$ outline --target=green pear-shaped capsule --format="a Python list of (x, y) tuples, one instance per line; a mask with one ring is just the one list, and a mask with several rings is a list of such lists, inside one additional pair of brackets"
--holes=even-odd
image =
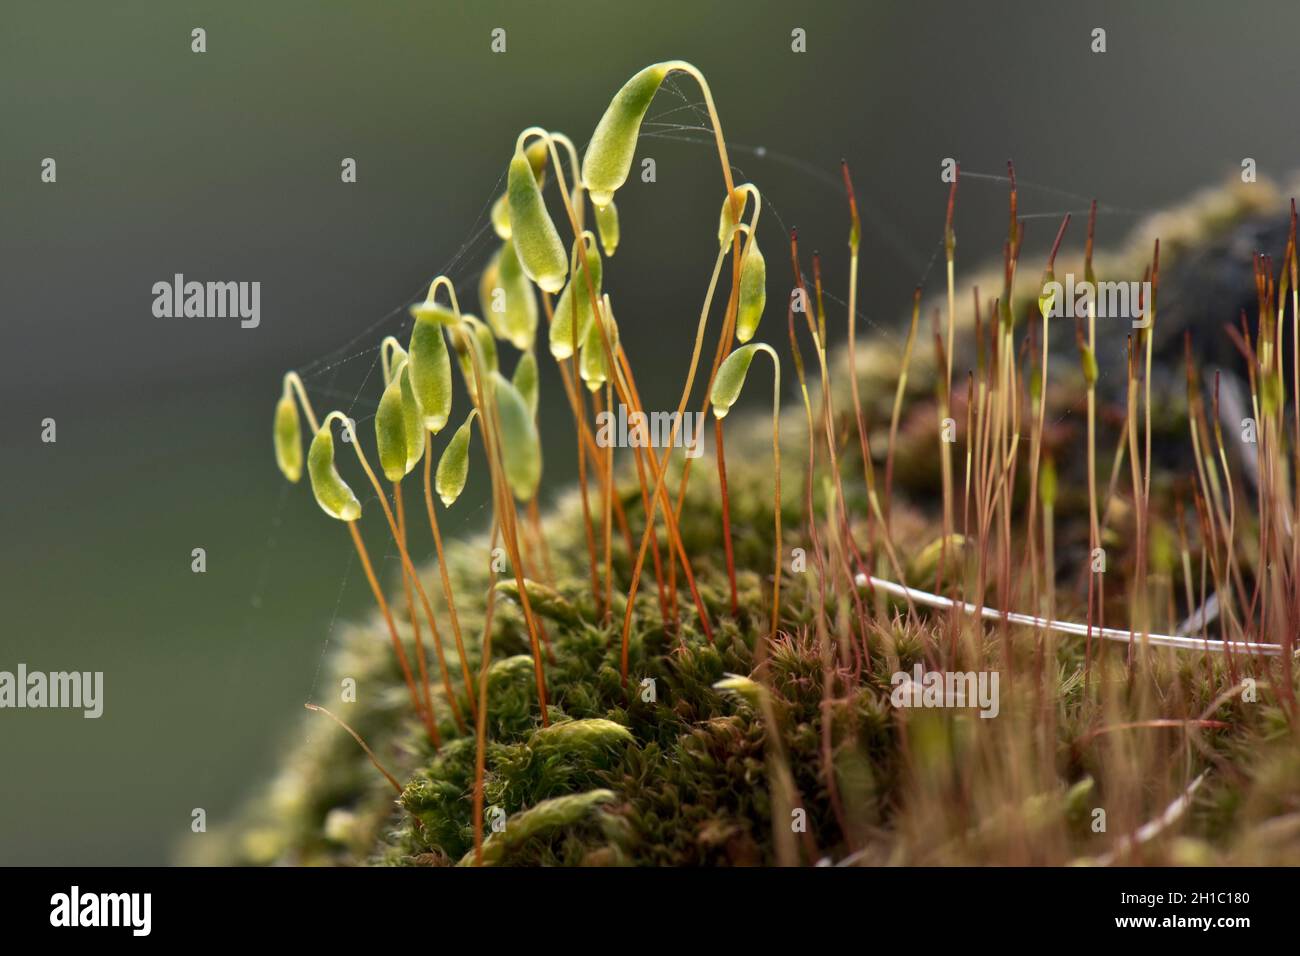
[(409, 357), (407, 365), (412, 391), (422, 414), (424, 427), (436, 435), (446, 424), (450, 414), (452, 398), (452, 380), (450, 360), (441, 322), (431, 318), (421, 319), (417, 318), (409, 344)]
[(1049, 508), (1054, 507), (1057, 497), (1058, 477), (1055, 462), (1051, 455), (1045, 455), (1040, 468), (1040, 496), (1043, 506)]
[(752, 338), (756, 331), (764, 311), (766, 299), (766, 270), (765, 261), (757, 242), (756, 236), (751, 236), (747, 244), (742, 263), (736, 323), (736, 335), (739, 342), (746, 343)]
[(633, 160), (641, 123), (659, 87), (670, 69), (663, 63), (650, 66), (637, 73), (617, 92), (594, 131), (582, 164), (583, 181), (597, 210), (607, 205), (626, 180)]
[[(479, 357), (488, 373), (498, 369), (498, 354), (494, 337), (489, 326), (472, 314), (464, 314), (463, 319), (478, 346)], [(455, 335), (452, 341), (467, 388), (472, 391), (476, 389), (475, 382), (474, 361), (469, 340), (466, 335)]]
[(719, 420), (725, 417), (738, 398), (743, 386), (754, 355), (758, 348), (757, 344), (739, 346), (724, 360), (717, 372), (710, 395), (710, 401), (715, 415)]
[(500, 442), (506, 479), (517, 498), (522, 501), (529, 501), (537, 491), (542, 473), (542, 458), (539, 434), (528, 404), (513, 384), (497, 373), (493, 373), (494, 386), (500, 429)]
[[(503, 240), (509, 240), (512, 234), (509, 216), (509, 204), (508, 193), (504, 193), (494, 202), (490, 216), (495, 233)], [(540, 188), (544, 185), (549, 153), (546, 142), (540, 139), (533, 142), (524, 152), (532, 168)]]
[(544, 292), (556, 293), (563, 287), (568, 265), (562, 242), (545, 204), (542, 193), (527, 157), (522, 151), (517, 151), (510, 163), (508, 175), (508, 201), (511, 238), (524, 271)]
[(307, 467), (314, 495), (321, 508), (330, 516), (343, 521), (357, 520), (361, 515), (361, 504), (351, 489), (340, 476), (335, 465), (335, 448), (331, 425), (332, 414), (325, 421), (313, 440), (308, 453)]
[(296, 402), (287, 388), (276, 406), (274, 430), (274, 444), (277, 465), (286, 478), (293, 483), (299, 482), (302, 471), (302, 444), (300, 420)]
[(498, 249), (487, 262), (481, 275), (478, 290), (479, 304), (496, 336), (505, 338), (504, 317), (506, 299), (500, 282), (499, 267), (502, 249)]
[(473, 325), (487, 371), (494, 372), (499, 368), (498, 352), (495, 339), (490, 328), (484, 323), (475, 319)]
[(509, 241), (512, 235), (510, 223), (508, 195), (504, 192), (494, 203), (491, 210), (490, 217), (494, 230), (499, 238)]
[(597, 207), (595, 211), (595, 217), (599, 238), (606, 257), (614, 257), (620, 238), (620, 228), (617, 208), (612, 199), (603, 207)]
[(403, 420), (405, 428), (407, 458), (404, 473), (409, 474), (423, 456), (426, 438), (426, 431), (422, 413), (410, 379), (409, 362), (403, 362), (398, 377), (401, 390)]
[(533, 286), (523, 271), (512, 243), (506, 242), (491, 259), (480, 281), (479, 294), (481, 307), (495, 335), (508, 341), (522, 352), (529, 349), (534, 342), (538, 318), (538, 308)]
[[(609, 379), (609, 366), (601, 336), (601, 327), (593, 320), (583, 343), (579, 366), (580, 375), (590, 391), (594, 392), (600, 389)], [(607, 294), (604, 298), (604, 316), (605, 334), (608, 339), (611, 355), (616, 351), (618, 342), (617, 332)]]
[[(573, 256), (574, 264), (572, 277), (557, 301), (549, 334), (550, 351), (557, 360), (567, 359), (573, 354), (575, 340), (579, 345), (584, 341), (593, 319), (592, 301), (601, 295), (603, 267), (600, 255), (587, 232), (575, 242)], [(586, 242), (587, 269), (583, 268), (578, 257), (578, 242)]]
[(533, 417), (536, 418), (539, 401), (539, 370), (534, 352), (530, 349), (522, 354), (516, 365), (512, 378), (512, 382), (527, 404)]
[(384, 390), (375, 417), (376, 442), (382, 471), (389, 481), (398, 482), (405, 476), (407, 460), (406, 427), (403, 411), (400, 381), (394, 380)]
[(458, 498), (466, 485), (468, 473), (469, 446), (472, 422), (478, 411), (474, 409), (453, 435), (439, 460), (435, 477), (435, 489), (446, 507), (450, 507)]

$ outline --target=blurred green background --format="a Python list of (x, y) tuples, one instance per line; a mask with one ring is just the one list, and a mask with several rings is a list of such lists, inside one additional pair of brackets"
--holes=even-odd
[[(847, 222), (837, 162), (851, 160), (864, 214), (863, 328), (888, 337), (918, 282), (936, 283), (945, 195), (938, 165), (951, 155), (969, 172), (998, 176), (1016, 158), (1031, 253), (1049, 243), (1059, 216), (1095, 195), (1108, 204), (1099, 240), (1119, 240), (1138, 215), (1221, 179), (1251, 155), (1264, 176), (1289, 170), (1300, 138), (1292, 114), (1298, 13), (1293, 3), (942, 4), (921, 2), (787, 3), (370, 2), (46, 3), (7, 0), (0, 14), (1, 451), (5, 465), (0, 510), (0, 669), (104, 670), (105, 716), (94, 721), (71, 712), (0, 711), (0, 863), (161, 863), (188, 839), (191, 809), (202, 806), (215, 827), (270, 773), (282, 744), (313, 727), (299, 720), (332, 630), (369, 611), (370, 598), (342, 528), (321, 515), (306, 487), (286, 488), (272, 462), (269, 421), (284, 369), (301, 368), (319, 411), (340, 406), (366, 424), (378, 397), (375, 347), (383, 333), (405, 334), (405, 308), (440, 270), (455, 278), (470, 302), (491, 243), (485, 220), (519, 129), (535, 123), (569, 132), (581, 147), (614, 90), (637, 68), (661, 58), (689, 58), (710, 76), (740, 179), (760, 185), (772, 295), (783, 296), (789, 280), (781, 231), (798, 225), (805, 254), (822, 249), (830, 291), (843, 294)], [(673, 406), (714, 252), (721, 182), (708, 134), (697, 129), (699, 93), (680, 78), (655, 101), (639, 153), (656, 158), (659, 180), (620, 191), (624, 240), (606, 278), (648, 408)], [(150, 286), (179, 272), (195, 280), (261, 281), (261, 327), (244, 331), (234, 319), (155, 319)], [(968, 175), (958, 201), (959, 261), (970, 267), (996, 254), (1005, 228), (1005, 184)], [(548, 494), (573, 477), (569, 415), (549, 366), (543, 385)], [(484, 526), (483, 490), (475, 485), (447, 521), (447, 533)], [(379, 522), (367, 522), (373, 554), (388, 554)], [(1108, 52), (1089, 53), (1092, 27), (1107, 29)], [(342, 158), (358, 160), (359, 182), (340, 183)], [(40, 183), (42, 158), (57, 159), (57, 184)], [(207, 29), (207, 54), (190, 52), (192, 28)], [(207, 549), (208, 573), (190, 572), (193, 547)], [(43, 418), (57, 419), (57, 444), (39, 441)], [(489, 51), (494, 27), (507, 29), (507, 53)], [(790, 31), (807, 31), (807, 53), (791, 53)]]

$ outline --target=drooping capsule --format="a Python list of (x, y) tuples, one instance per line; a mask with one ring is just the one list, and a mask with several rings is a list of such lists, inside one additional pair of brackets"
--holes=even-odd
[[(588, 389), (593, 392), (598, 391), (609, 379), (609, 365), (601, 332), (601, 325), (593, 321), (583, 342), (579, 365), (579, 372)], [(611, 355), (617, 350), (618, 342), (617, 329), (609, 303), (609, 297), (605, 294), (602, 304), (605, 332)]]
[(507, 300), (504, 290), (501, 286), (499, 267), (502, 252), (500, 248), (488, 260), (480, 277), (478, 292), (480, 307), (493, 331), (498, 337), (505, 338), (504, 316)]
[(518, 259), (513, 243), (507, 241), (494, 255), (485, 269), (479, 285), (480, 306), (495, 335), (508, 341), (521, 351), (527, 350), (534, 342), (538, 318), (536, 295)]
[[(490, 214), (491, 221), (495, 232), (503, 240), (509, 240), (511, 236), (508, 193), (503, 193), (493, 204)], [(545, 141), (539, 139), (530, 144), (525, 151), (540, 188), (544, 187), (546, 170), (549, 157), (549, 152)]]
[(443, 323), (431, 317), (422, 318), (418, 315), (409, 344), (409, 356), (407, 366), (413, 395), (421, 411), (424, 427), (436, 435), (446, 424), (450, 414), (452, 398), (452, 379), (449, 353), (444, 336)]
[(582, 169), (583, 181), (597, 210), (607, 205), (626, 180), (633, 160), (641, 123), (660, 85), (669, 71), (668, 64), (653, 64), (635, 74), (616, 94), (597, 125), (583, 160)]
[[(480, 362), (489, 373), (498, 369), (498, 355), (495, 340), (489, 327), (474, 315), (466, 314), (463, 316), (466, 328), (452, 338), (452, 343), (467, 388), (473, 393), (477, 391), (475, 373), (474, 355), (476, 350)], [(477, 344), (477, 350), (470, 342)]]
[(405, 473), (410, 474), (423, 455), (426, 441), (426, 430), (423, 417), (410, 377), (409, 361), (403, 363), (398, 374), (401, 391), (403, 420), (405, 426), (407, 457)]
[(620, 238), (620, 227), (617, 207), (612, 199), (603, 207), (597, 207), (595, 211), (596, 225), (602, 248), (606, 257), (614, 257)]
[(545, 204), (542, 193), (530, 164), (523, 151), (517, 151), (510, 163), (508, 174), (508, 206), (511, 235), (521, 266), (530, 279), (546, 292), (555, 293), (563, 287), (568, 265), (562, 242)]
[(318, 504), (331, 517), (345, 521), (357, 520), (361, 515), (361, 504), (352, 490), (339, 475), (335, 463), (335, 447), (330, 421), (339, 414), (334, 413), (327, 417), (313, 439), (308, 454), (307, 467), (314, 495)]
[(379, 403), (374, 420), (379, 461), (385, 477), (391, 482), (399, 482), (406, 474), (407, 457), (406, 426), (403, 411), (400, 381), (394, 379), (385, 388)]
[(495, 232), (501, 240), (509, 241), (512, 235), (510, 226), (508, 194), (504, 193), (493, 204), (490, 215), (491, 221)]
[(542, 457), (540, 439), (534, 419), (526, 401), (512, 383), (497, 373), (492, 373), (500, 430), (500, 443), (506, 480), (519, 501), (529, 501), (537, 491), (542, 473)]
[[(558, 360), (566, 359), (573, 355), (575, 342), (580, 345), (585, 339), (593, 319), (592, 302), (600, 298), (602, 286), (602, 261), (592, 236), (589, 231), (574, 242), (572, 276), (557, 301), (549, 333), (549, 345), (552, 355)], [(587, 268), (583, 268), (579, 255), (579, 243), (585, 243)]]
[(721, 364), (715, 377), (710, 396), (710, 400), (714, 414), (719, 419), (725, 418), (738, 398), (743, 387), (755, 353), (758, 349), (758, 343), (739, 346)]
[(499, 364), (498, 352), (495, 339), (487, 325), (473, 316), (469, 316), (479, 345), (480, 353), (485, 364), (487, 372), (494, 372), (498, 370)]
[(456, 430), (439, 460), (435, 476), (435, 489), (446, 507), (450, 507), (458, 498), (466, 485), (468, 474), (469, 445), (473, 420), (478, 411), (473, 409), (462, 425)]
[(276, 406), (274, 430), (274, 444), (277, 465), (286, 478), (293, 484), (300, 480), (302, 471), (302, 443), (300, 419), (297, 405), (290, 390), (287, 386)]
[(539, 370), (534, 352), (530, 349), (521, 355), (512, 374), (512, 382), (528, 405), (531, 413), (536, 418), (539, 402)]
[(751, 236), (747, 242), (742, 262), (736, 322), (736, 337), (742, 344), (748, 342), (755, 334), (765, 308), (766, 296), (766, 271), (765, 260), (758, 245), (756, 236)]

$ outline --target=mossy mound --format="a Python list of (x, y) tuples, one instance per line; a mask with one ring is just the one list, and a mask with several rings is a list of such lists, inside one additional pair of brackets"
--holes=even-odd
[[(551, 645), (545, 661), (551, 726), (542, 728), (523, 618), (508, 585), (498, 587), (490, 669), (484, 863), (507, 865), (725, 865), (807, 863), (1300, 863), (1300, 756), (1284, 714), (1280, 667), (1209, 654), (1139, 649), (1131, 665), (1122, 646), (1092, 661), (1097, 690), (1085, 680), (1085, 645), (1028, 628), (989, 625), (962, 664), (1002, 674), (999, 717), (988, 721), (968, 709), (903, 710), (891, 703), (892, 676), (933, 660), (954, 642), (950, 617), (832, 586), (819, 572), (807, 526), (804, 411), (792, 405), (783, 422), (783, 610), (779, 639), (768, 647), (773, 535), (769, 422), (728, 418), (728, 473), (740, 610), (731, 614), (723, 554), (718, 483), (709, 468), (694, 469), (680, 527), (713, 627), (707, 641), (683, 587), (677, 624), (663, 621), (654, 577), (648, 570), (636, 601), (626, 683), (620, 672), (622, 598), (629, 586), (632, 556), (614, 535), (612, 615), (602, 619), (592, 598), (579, 499), (570, 493), (543, 519), (553, 578), (529, 586)], [(414, 717), (385, 633), (377, 620), (353, 626), (329, 661), (330, 681), (355, 678), (359, 700), (341, 713), (404, 784), (398, 799), (349, 736), (320, 721), (264, 795), (215, 841), (214, 863), (445, 865), (472, 861), (475, 743), (453, 723), (440, 681), (432, 689), (444, 745), (434, 752)], [(918, 349), (898, 451), (893, 528), (913, 584), (929, 583), (915, 568), (939, 533), (932, 365)], [(1168, 263), (1193, 256), (1272, 207), (1276, 195), (1215, 193), (1140, 229), (1131, 251), (1103, 265), (1115, 276), (1140, 276), (1146, 236), (1159, 229)], [(478, 536), (449, 548), (448, 567), (475, 672), (486, 605), (489, 540)], [(1086, 500), (1065, 481), (1058, 507), (1063, 560), (1056, 584), (1058, 617), (1078, 615), (1080, 542), (1087, 543)], [(859, 346), (858, 372), (871, 422), (886, 421), (897, 373), (896, 347), (878, 342)], [(866, 518), (865, 488), (853, 441), (840, 460), (848, 513)], [(1203, 779), (1179, 822), (1145, 843), (1129, 839), (1185, 792), (1192, 779)], [(1112, 620), (1125, 620), (1127, 528), (1116, 519)], [(1053, 415), (1064, 414), (1078, 398), (1068, 393), (1078, 357), (1062, 349), (1060, 390), (1048, 390)], [(643, 526), (639, 490), (626, 475), (622, 496), (633, 531)], [(1178, 479), (1176, 458), (1159, 459), (1152, 496)], [(844, 387), (832, 395), (846, 435), (853, 429)], [(825, 515), (821, 473), (812, 483), (814, 514)], [(441, 596), (436, 568), (424, 569), (426, 591)], [(832, 381), (845, 382), (844, 354), (832, 358)], [(1157, 435), (1176, 443), (1178, 414)], [(807, 568), (795, 566), (791, 548), (807, 552)], [(883, 455), (884, 436), (872, 433), (872, 452)]]

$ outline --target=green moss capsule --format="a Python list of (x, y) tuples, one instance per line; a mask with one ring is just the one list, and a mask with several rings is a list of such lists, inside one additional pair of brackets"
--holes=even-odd
[(391, 482), (399, 482), (406, 475), (407, 454), (406, 426), (403, 411), (400, 381), (394, 380), (385, 387), (374, 420), (379, 461), (385, 477)]
[(541, 190), (527, 158), (522, 151), (517, 151), (510, 163), (508, 175), (508, 200), (511, 237), (524, 272), (544, 291), (555, 293), (563, 287), (568, 264), (560, 237), (545, 205)]
[(512, 376), (512, 383), (526, 402), (532, 415), (536, 419), (539, 403), (539, 370), (535, 354), (530, 350), (523, 353), (517, 363)]
[[(584, 341), (593, 320), (592, 300), (601, 296), (603, 270), (601, 258), (591, 233), (587, 232), (575, 242), (573, 252), (573, 274), (557, 301), (549, 334), (549, 350), (557, 360), (567, 359), (573, 354), (575, 341), (580, 344)], [(586, 242), (587, 269), (583, 268), (578, 257), (579, 242)]]
[[(609, 379), (609, 367), (599, 324), (594, 321), (590, 325), (586, 337), (583, 342), (579, 365), (580, 375), (590, 391), (594, 392), (600, 389)], [(609, 304), (609, 299), (607, 295), (603, 298), (603, 308), (605, 324), (605, 333), (608, 338), (611, 354), (617, 347), (617, 330)]]
[(295, 483), (300, 480), (302, 472), (302, 443), (300, 419), (297, 405), (290, 391), (286, 388), (276, 407), (274, 426), (274, 442), (276, 461), (281, 472), (290, 482)]
[(668, 65), (661, 63), (645, 68), (629, 79), (614, 97), (594, 131), (582, 164), (583, 180), (594, 205), (599, 209), (609, 204), (618, 188), (626, 181), (633, 160), (641, 123), (659, 87), (669, 71)]
[(412, 392), (421, 412), (424, 427), (435, 435), (445, 426), (450, 416), (452, 396), (452, 379), (449, 355), (441, 321), (431, 317), (418, 317), (409, 344), (408, 370)]
[(512, 234), (509, 215), (508, 194), (504, 193), (495, 201), (492, 207), (490, 217), (495, 232), (501, 240), (510, 241)]
[(736, 337), (742, 343), (746, 343), (753, 337), (759, 324), (765, 307), (766, 297), (766, 269), (765, 260), (757, 243), (756, 236), (752, 236), (748, 241), (742, 263), (737, 315), (736, 322)]
[(494, 386), (500, 429), (500, 442), (506, 479), (515, 495), (521, 501), (529, 501), (537, 491), (542, 473), (542, 456), (538, 431), (528, 404), (513, 384), (498, 373), (493, 373)]
[(435, 488), (445, 507), (449, 507), (458, 499), (467, 482), (469, 458), (469, 445), (473, 421), (478, 411), (474, 409), (453, 435), (438, 462), (435, 477)]
[(330, 421), (339, 413), (332, 413), (324, 422), (312, 441), (308, 454), (307, 466), (312, 489), (317, 502), (325, 513), (338, 520), (349, 521), (357, 520), (362, 514), (361, 504), (352, 490), (341, 478), (335, 465), (335, 447)]
[(485, 269), (478, 288), (481, 308), (495, 336), (508, 341), (521, 351), (529, 350), (535, 339), (538, 317), (536, 294), (519, 261), (513, 243), (506, 242), (494, 255)]
[(606, 257), (614, 257), (620, 238), (620, 228), (617, 208), (612, 199), (603, 207), (597, 207), (595, 211), (596, 225), (602, 248)]
[(719, 368), (710, 395), (710, 400), (715, 416), (719, 419), (725, 418), (741, 392), (755, 353), (758, 349), (758, 344), (749, 344), (737, 348), (725, 359)]
[(423, 455), (426, 439), (426, 431), (422, 412), (411, 385), (409, 361), (403, 363), (398, 374), (399, 384), (401, 389), (403, 421), (405, 425), (407, 457), (405, 473), (409, 475)]
[(1040, 496), (1043, 506), (1049, 508), (1054, 507), (1057, 498), (1058, 478), (1056, 466), (1053, 457), (1045, 454), (1040, 469)]
[[(495, 339), (489, 326), (472, 314), (464, 314), (463, 319), (478, 348), (479, 359), (490, 374), (498, 369), (498, 354)], [(453, 345), (467, 388), (475, 391), (475, 378), (474, 359), (469, 338), (463, 334), (453, 336)]]
[(495, 339), (487, 325), (470, 315), (476, 337), (479, 343), (481, 353), (487, 371), (494, 372), (499, 369), (499, 359)]
[[(535, 141), (524, 151), (540, 188), (544, 186), (549, 154), (546, 142), (540, 139)], [(510, 240), (512, 235), (509, 216), (509, 204), (508, 193), (504, 193), (494, 202), (490, 216), (495, 233), (503, 240)]]

